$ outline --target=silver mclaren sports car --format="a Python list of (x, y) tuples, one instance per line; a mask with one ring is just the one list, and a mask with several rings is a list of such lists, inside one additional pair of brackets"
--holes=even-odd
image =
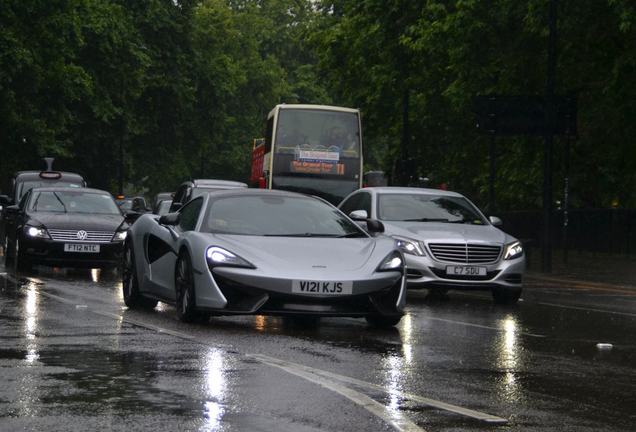
[[(174, 304), (179, 319), (188, 322), (214, 315), (262, 314), (312, 317), (343, 316), (366, 318), (371, 325), (390, 326), (397, 324), (401, 318), (406, 300), (406, 280), (404, 256), (390, 237), (370, 235), (333, 206), (320, 199), (290, 192), (254, 189), (243, 189), (208, 193), (192, 200), (177, 212), (161, 216), (146, 214), (140, 217), (131, 228), (125, 244), (123, 286), (124, 302), (130, 308), (153, 308), (160, 301)], [(382, 223), (369, 224), (370, 230), (382, 230)]]

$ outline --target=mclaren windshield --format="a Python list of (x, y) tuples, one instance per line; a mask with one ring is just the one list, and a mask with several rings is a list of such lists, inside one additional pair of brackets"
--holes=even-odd
[(260, 194), (256, 195), (230, 196), (220, 198), (210, 201), (201, 231), (219, 234), (292, 237), (368, 237), (361, 229), (329, 204), (315, 198), (299, 196), (273, 195), (269, 196)]

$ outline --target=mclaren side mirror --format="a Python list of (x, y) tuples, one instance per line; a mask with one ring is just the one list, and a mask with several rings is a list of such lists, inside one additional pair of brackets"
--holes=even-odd
[(178, 224), (180, 220), (180, 213), (170, 213), (160, 216), (159, 221), (159, 223), (162, 225), (170, 226), (174, 226)]
[(19, 213), (20, 209), (21, 208), (17, 205), (11, 205), (4, 208), (4, 209), (7, 214), (15, 214)]
[(369, 217), (366, 211), (367, 210), (355, 210), (350, 213), (349, 216), (352, 220), (357, 221), (362, 221), (366, 222), (367, 221)]
[(496, 227), (500, 227), (503, 226), (503, 222), (499, 217), (495, 216), (490, 216), (489, 219), (490, 223), (494, 226)]

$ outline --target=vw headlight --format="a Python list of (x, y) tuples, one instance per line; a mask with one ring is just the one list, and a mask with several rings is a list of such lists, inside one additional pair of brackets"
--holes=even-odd
[(398, 236), (394, 236), (396, 243), (397, 247), (404, 253), (413, 255), (418, 256), (425, 256), (426, 254), (424, 250), (424, 247), (422, 243), (416, 240)]
[(116, 231), (112, 239), (112, 241), (123, 241), (126, 239), (127, 235), (127, 231)]
[(46, 238), (46, 239), (50, 238), (50, 237), (46, 229), (42, 227), (38, 227), (29, 226), (25, 227), (25, 231), (28, 236), (34, 238)]
[(207, 261), (211, 267), (222, 266), (231, 267), (252, 268), (256, 267), (250, 263), (242, 258), (231, 252), (219, 247), (213, 246), (207, 249), (206, 253)]
[(520, 242), (513, 242), (515, 243), (508, 244), (506, 247), (504, 257), (505, 260), (508, 260), (517, 258), (523, 255), (523, 248)]
[(378, 268), (377, 271), (398, 271), (402, 272), (404, 268), (404, 260), (400, 253), (396, 251), (388, 255), (383, 261)]

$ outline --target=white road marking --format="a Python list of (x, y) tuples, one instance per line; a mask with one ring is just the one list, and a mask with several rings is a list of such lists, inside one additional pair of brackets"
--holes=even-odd
[[(636, 317), (636, 314), (634, 313), (616, 311), (601, 309), (589, 308), (577, 306), (572, 306), (553, 303), (545, 302), (541, 302), (530, 300), (525, 300), (527, 303), (561, 308), (568, 309), (581, 310), (593, 312), (612, 314), (632, 317)], [(475, 298), (483, 298), (482, 296), (476, 295), (472, 295), (464, 293), (458, 293), (463, 296)], [(546, 336), (537, 335), (540, 337), (544, 337)], [(585, 295), (588, 296), (588, 294)]]
[(380, 418), (397, 430), (407, 432), (424, 432), (424, 430), (409, 420), (403, 415), (399, 411), (391, 410), (370, 397), (364, 394), (331, 380), (324, 378), (312, 371), (307, 373), (303, 368), (296, 367), (291, 363), (263, 355), (249, 355), (247, 356), (255, 359), (264, 364), (278, 368), (288, 373), (299, 377), (330, 390), (343, 396)]
[[(447, 319), (427, 316), (426, 315), (423, 319), (443, 322), (460, 325), (478, 328), (492, 330), (499, 332), (506, 332), (507, 330), (503, 328), (496, 327), (466, 322)], [(531, 337), (540, 338), (545, 338), (545, 335), (536, 334), (524, 332), (518, 332), (517, 334)], [(419, 314), (408, 313), (415, 316)]]
[(577, 306), (573, 306), (563, 305), (545, 302), (532, 302), (535, 304), (546, 306), (562, 308), (566, 309), (579, 310), (593, 312), (611, 314), (632, 317), (636, 317), (636, 313), (623, 312), (600, 309)]
[(622, 291), (633, 295), (635, 286), (629, 284), (609, 283), (577, 280), (564, 278), (560, 278), (541, 276), (542, 277), (527, 276), (526, 279), (530, 279), (535, 283), (543, 284), (548, 283), (555, 283), (564, 286), (578, 287), (584, 289), (591, 289), (611, 291)]
[[(431, 407), (458, 414), (489, 423), (496, 424), (504, 424), (509, 421), (506, 419), (444, 402), (406, 392), (396, 391), (391, 391), (403, 399), (410, 399)], [(305, 372), (321, 376), (325, 378), (339, 381), (374, 390), (388, 391), (384, 387), (353, 378), (306, 366), (272, 358), (268, 356), (261, 355), (251, 356), (254, 357), (261, 357), (283, 363)]]
[[(246, 357), (252, 358), (270, 366), (279, 368), (287, 372), (322, 386), (343, 396), (363, 407), (389, 424), (399, 431), (412, 432), (425, 432), (424, 430), (409, 420), (399, 412), (394, 412), (370, 397), (351, 388), (338, 383), (346, 383), (369, 389), (378, 390), (386, 393), (388, 391), (385, 387), (353, 378), (263, 355), (245, 353)], [(397, 391), (390, 392), (406, 400), (412, 400), (445, 411), (493, 424), (507, 424), (507, 419), (410, 393)], [(126, 323), (183, 339), (207, 346), (212, 345), (208, 342), (191, 335), (123, 317), (122, 315), (106, 311), (86, 308), (90, 311), (98, 315), (119, 320)], [(77, 305), (75, 301), (68, 300), (56, 295), (38, 289), (39, 294), (68, 305)], [(216, 344), (213, 347), (224, 348), (234, 348), (230, 345)]]
[(77, 306), (77, 302), (70, 300), (64, 298), (41, 290), (38, 290), (38, 293), (44, 296), (55, 300), (65, 304)]

